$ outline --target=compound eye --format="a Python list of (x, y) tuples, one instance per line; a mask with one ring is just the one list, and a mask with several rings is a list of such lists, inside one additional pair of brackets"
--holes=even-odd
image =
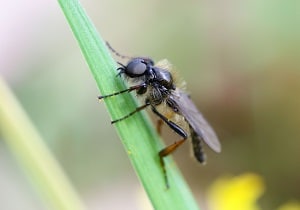
[(145, 72), (147, 68), (147, 66), (144, 61), (145, 60), (137, 58), (132, 60), (128, 63), (128, 64), (126, 68), (126, 72), (125, 72), (128, 76), (133, 77), (135, 77), (142, 76)]

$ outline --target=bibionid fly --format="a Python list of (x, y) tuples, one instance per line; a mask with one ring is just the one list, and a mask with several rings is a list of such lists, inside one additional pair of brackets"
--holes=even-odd
[[(161, 131), (161, 127), (164, 122), (166, 124), (181, 137), (181, 139), (163, 149), (159, 153), (160, 161), (164, 174), (167, 188), (169, 187), (166, 168), (165, 167), (164, 158), (173, 152), (189, 138), (191, 139), (195, 158), (201, 163), (205, 163), (205, 155), (202, 149), (201, 142), (203, 141), (214, 151), (219, 153), (221, 150), (221, 146), (217, 136), (212, 128), (199, 111), (188, 94), (184, 92), (182, 88), (175, 86), (174, 75), (171, 68), (171, 64), (166, 60), (161, 61), (155, 64), (151, 58), (145, 57), (131, 57), (122, 55), (117, 52), (107, 43), (107, 45), (113, 53), (122, 58), (130, 59), (126, 66), (118, 62), (120, 66), (117, 70), (119, 71), (118, 75), (123, 76), (127, 79), (134, 81), (135, 85), (131, 86), (127, 89), (107, 95), (97, 97), (102, 99), (128, 92), (136, 91), (137, 95), (145, 96), (144, 104), (121, 118), (112, 121), (113, 124), (123, 120), (144, 109), (150, 107), (154, 114), (158, 116), (157, 130), (160, 135)], [(183, 126), (178, 124), (180, 123), (186, 124)]]

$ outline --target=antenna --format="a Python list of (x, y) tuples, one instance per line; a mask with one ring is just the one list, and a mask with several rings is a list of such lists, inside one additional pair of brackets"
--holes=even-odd
[(123, 59), (132, 59), (134, 58), (129, 56), (123, 55), (119, 53), (111, 47), (111, 46), (107, 41), (106, 44), (107, 46), (111, 51), (112, 52), (117, 56)]

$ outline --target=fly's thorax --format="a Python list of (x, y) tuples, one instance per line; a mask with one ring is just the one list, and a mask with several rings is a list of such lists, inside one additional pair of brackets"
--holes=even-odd
[(153, 70), (155, 75), (155, 79), (152, 81), (154, 82), (158, 85), (168, 90), (175, 89), (175, 86), (173, 80), (172, 73), (171, 75), (170, 71), (161, 68), (155, 67), (153, 67)]
[(173, 85), (181, 89), (181, 90), (185, 90), (186, 88), (186, 83), (183, 79), (179, 74), (176, 68), (166, 59), (161, 59), (163, 60), (158, 61), (155, 66), (162, 69), (167, 70), (172, 75)]
[(162, 104), (166, 97), (166, 95), (160, 88), (156, 87), (150, 85), (148, 88), (147, 95), (147, 97), (151, 104), (152, 105), (156, 106)]

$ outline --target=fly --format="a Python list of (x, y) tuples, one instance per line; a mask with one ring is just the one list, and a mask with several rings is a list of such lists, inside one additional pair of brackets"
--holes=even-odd
[[(175, 85), (171, 70), (171, 65), (165, 60), (162, 61), (155, 64), (151, 58), (143, 57), (135, 57), (123, 56), (117, 52), (107, 43), (110, 50), (120, 57), (130, 59), (126, 66), (118, 62), (120, 66), (117, 70), (119, 71), (118, 75), (136, 82), (136, 85), (131, 86), (127, 89), (107, 95), (97, 97), (102, 99), (128, 92), (136, 91), (137, 95), (145, 96), (145, 100), (143, 105), (138, 107), (130, 113), (118, 119), (112, 121), (112, 123), (117, 123), (148, 107), (150, 107), (153, 113), (159, 117), (157, 125), (157, 130), (160, 135), (161, 131), (161, 127), (163, 123), (167, 124), (171, 129), (181, 137), (181, 139), (163, 149), (159, 153), (160, 163), (162, 167), (167, 187), (169, 187), (167, 172), (165, 166), (164, 158), (173, 152), (189, 138), (191, 139), (195, 158), (201, 163), (205, 163), (205, 155), (201, 143), (203, 141), (214, 151), (218, 153), (221, 151), (221, 146), (217, 136), (213, 129), (199, 111), (187, 93)], [(181, 120), (187, 125), (185, 129), (174, 120), (176, 116), (181, 118)], [(164, 109), (160, 110), (159, 108), (161, 105), (167, 107), (168, 112)]]

